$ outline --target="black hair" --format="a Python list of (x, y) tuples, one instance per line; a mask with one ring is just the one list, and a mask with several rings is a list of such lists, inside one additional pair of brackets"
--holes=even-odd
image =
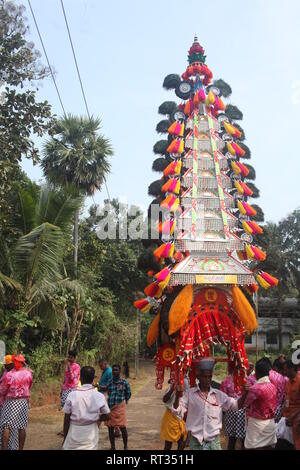
[(298, 369), (298, 365), (294, 363), (293, 362), (291, 359), (287, 359), (289, 360), (285, 361), (284, 365), (289, 369), (294, 369), (297, 373)]
[(100, 364), (106, 362), (107, 362), (109, 361), (105, 358), (100, 358), (99, 363)]
[(282, 371), (283, 369), (283, 364), (280, 360), (279, 358), (276, 358), (273, 363), (273, 369), (274, 367), (278, 368), (278, 370)]
[(267, 361), (268, 358), (262, 358), (256, 362), (255, 370), (258, 376), (259, 375), (261, 377), (268, 376), (271, 368), (269, 364), (269, 362), (270, 360)]
[(265, 356), (264, 357), (260, 359), (260, 361), (264, 361), (268, 366), (271, 371), (272, 367), (272, 363), (269, 357)]
[(80, 377), (82, 382), (88, 383), (92, 383), (94, 379), (95, 375), (95, 370), (93, 367), (89, 366), (85, 366), (81, 368), (80, 373)]
[(75, 350), (69, 350), (68, 353), (68, 355), (74, 357), (75, 359), (77, 355), (77, 351)]
[(119, 368), (117, 369), (121, 370), (121, 366), (119, 364), (115, 364), (113, 366), (112, 364), (112, 369), (115, 368)]

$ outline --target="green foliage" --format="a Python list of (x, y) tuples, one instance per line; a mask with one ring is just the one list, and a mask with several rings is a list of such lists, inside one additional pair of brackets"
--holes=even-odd
[(69, 114), (68, 116), (59, 120), (55, 129), (55, 135), (45, 143), (43, 150), (43, 158), (41, 164), (44, 173), (48, 180), (55, 185), (59, 185), (63, 187), (73, 186), (80, 192), (90, 195), (94, 194), (96, 190), (100, 190), (105, 176), (110, 170), (109, 158), (113, 153), (111, 145), (108, 139), (98, 133), (101, 123), (101, 119), (78, 117)]
[(24, 7), (5, 0), (0, 0), (0, 81), (4, 86), (4, 91), (1, 96), (0, 105), (0, 141), (1, 145), (0, 168), (1, 179), (0, 186), (0, 239), (2, 231), (4, 237), (7, 231), (7, 224), (12, 216), (14, 207), (9, 202), (9, 196), (12, 189), (12, 182), (15, 178), (15, 174), (18, 170), (22, 156), (32, 159), (36, 164), (39, 160), (39, 151), (32, 136), (39, 137), (53, 129), (54, 121), (51, 115), (51, 107), (47, 101), (41, 102), (36, 102), (36, 92), (30, 89), (23, 91), (24, 86), (32, 86), (36, 80), (40, 80), (48, 75), (49, 71), (38, 63), (39, 55), (33, 44), (26, 41), (26, 36), (28, 29), (23, 15)]

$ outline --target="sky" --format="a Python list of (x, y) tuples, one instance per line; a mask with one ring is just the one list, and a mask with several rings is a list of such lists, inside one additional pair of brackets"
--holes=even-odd
[[(299, 156), (300, 116), (300, 2), (296, 0), (209, 0), (164, 1), (118, 0), (63, 0), (91, 115), (102, 119), (102, 133), (111, 140), (114, 151), (111, 161), (112, 168), (106, 182), (111, 196), (146, 209), (153, 198), (147, 195), (148, 184), (162, 176), (152, 171), (152, 162), (156, 158), (152, 150), (156, 141), (165, 138), (155, 132), (156, 124), (163, 118), (157, 111), (160, 104), (168, 100), (180, 102), (173, 90), (167, 91), (162, 88), (164, 77), (171, 73), (183, 74), (187, 65), (187, 52), (196, 33), (207, 54), (206, 63), (212, 71), (215, 79), (222, 78), (232, 87), (232, 94), (226, 102), (237, 105), (245, 117), (239, 124), (243, 127), (252, 156), (250, 163), (256, 170), (256, 185), (260, 190), (261, 198), (252, 202), (261, 205), (267, 221), (277, 222), (300, 205), (300, 160)], [(85, 109), (61, 7), (60, 0), (30, 0), (32, 4), (49, 59), (56, 72), (56, 78), (66, 112), (85, 116)], [(38, 99), (50, 101), (54, 113), (60, 116), (62, 112), (53, 83), (50, 78), (39, 84)], [(29, 38), (42, 53), (41, 60), (46, 63), (28, 4), (23, 0), (30, 28)], [(23, 168), (32, 179), (41, 181), (43, 176), (39, 167), (33, 167), (29, 160), (23, 162)], [(108, 196), (104, 188), (93, 198), (99, 204)], [(87, 206), (94, 202), (88, 198)]]

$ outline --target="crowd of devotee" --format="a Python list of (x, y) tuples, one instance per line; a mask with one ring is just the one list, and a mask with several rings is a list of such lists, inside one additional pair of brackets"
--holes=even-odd
[[(163, 396), (165, 411), (162, 417), (160, 435), (165, 451), (174, 450), (222, 450), (220, 436), (227, 436), (227, 450), (243, 449), (248, 450), (279, 450), (283, 449), (300, 450), (300, 373), (296, 364), (282, 355), (272, 363), (269, 357), (264, 357), (249, 366), (246, 382), (242, 388), (237, 389), (231, 372), (219, 385), (213, 378), (215, 358), (203, 358), (196, 365), (196, 386), (190, 387), (187, 376), (183, 386), (170, 383)], [(98, 383), (95, 378), (96, 370), (90, 366), (81, 367), (76, 361), (76, 351), (69, 351), (65, 364), (64, 376), (61, 393), (61, 405), (64, 415), (62, 432), (62, 450), (97, 450), (99, 446), (99, 429), (101, 425), (106, 426), (111, 450), (115, 450), (115, 438), (122, 438), (124, 451), (128, 449), (127, 412), (127, 404), (131, 397), (130, 383), (122, 376), (129, 377), (129, 367), (127, 362), (123, 364), (123, 375), (119, 364), (110, 365), (106, 359), (101, 359), (99, 363), (101, 375)], [(30, 392), (33, 382), (33, 373), (27, 364), (24, 355), (5, 355), (4, 370), (0, 378), (0, 446), (2, 450), (23, 450), (26, 439), (26, 430), (28, 422)], [(134, 450), (134, 442), (130, 442), (129, 436), (130, 448)]]

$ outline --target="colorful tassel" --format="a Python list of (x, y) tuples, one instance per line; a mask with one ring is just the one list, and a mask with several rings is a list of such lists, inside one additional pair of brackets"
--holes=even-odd
[(188, 284), (181, 290), (175, 299), (170, 309), (169, 316), (169, 329), (168, 334), (171, 335), (178, 331), (182, 327), (186, 321), (188, 317), (193, 300), (193, 285)]
[(228, 151), (232, 156), (236, 156), (236, 152), (231, 143), (229, 142), (227, 142), (227, 149)]
[(180, 175), (182, 164), (181, 160), (177, 161), (178, 160), (171, 162), (165, 169), (163, 172), (164, 176), (173, 176)]
[(245, 249), (248, 259), (253, 259), (255, 256), (255, 254), (253, 250), (251, 245), (246, 244)]
[(242, 215), (246, 215), (251, 216), (256, 215), (256, 210), (251, 206), (247, 203), (243, 201), (238, 201), (237, 205), (239, 210)]
[(158, 313), (155, 317), (150, 326), (147, 333), (147, 343), (148, 347), (151, 347), (155, 342), (158, 336), (159, 332), (160, 314)]
[(232, 306), (235, 312), (239, 318), (245, 329), (248, 334), (251, 334), (258, 326), (258, 325), (255, 313), (252, 307), (243, 293), (239, 287), (233, 285), (232, 290)]
[(171, 194), (167, 196), (166, 199), (161, 202), (160, 207), (164, 207), (169, 209), (172, 204), (174, 203), (174, 199), (177, 199)]
[(184, 110), (185, 115), (190, 115), (194, 108), (193, 107), (193, 102), (191, 99), (185, 103)]
[(251, 246), (252, 249), (254, 253), (254, 258), (258, 261), (265, 261), (267, 256), (266, 257), (266, 253), (261, 250), (257, 247)]
[(172, 274), (169, 274), (164, 281), (159, 282), (158, 286), (159, 286), (161, 290), (164, 290), (166, 288), (170, 281), (171, 275)]
[(145, 313), (151, 309), (151, 305), (148, 301), (147, 299), (142, 299), (134, 302), (134, 307), (139, 310), (143, 313)]
[(176, 121), (172, 123), (168, 129), (168, 133), (173, 134), (175, 134), (176, 129), (177, 125), (177, 122)]
[(199, 105), (200, 104), (199, 91), (196, 91), (195, 95), (194, 93), (193, 102), (194, 108), (197, 108)]
[(178, 153), (182, 154), (184, 151), (184, 140), (182, 140), (184, 139), (180, 140), (180, 144), (179, 146)]
[(206, 101), (208, 105), (214, 105), (215, 101), (215, 96), (213, 92), (211, 91), (210, 90), (207, 96), (207, 101)]
[(170, 273), (170, 270), (167, 268), (165, 268), (160, 271), (160, 272), (155, 275), (155, 278), (160, 282), (165, 280)]
[(255, 222), (247, 221), (248, 222), (244, 221), (242, 223), (243, 228), (247, 234), (261, 234), (263, 233), (263, 229), (257, 224)]
[(279, 281), (278, 280), (278, 279), (272, 276), (265, 272), (261, 271), (260, 271), (256, 278), (259, 284), (265, 289), (267, 289), (274, 286), (277, 286)]
[(161, 233), (165, 235), (171, 235), (173, 234), (175, 229), (176, 223), (175, 221), (170, 219), (164, 222), (163, 223), (159, 222), (159, 233)]
[(144, 289), (144, 293), (148, 296), (150, 297), (154, 297), (157, 292), (159, 288), (158, 284), (155, 282), (154, 282), (150, 284)]
[(199, 91), (199, 98), (200, 102), (204, 103), (206, 99), (206, 97), (205, 92), (203, 88), (200, 88)]

